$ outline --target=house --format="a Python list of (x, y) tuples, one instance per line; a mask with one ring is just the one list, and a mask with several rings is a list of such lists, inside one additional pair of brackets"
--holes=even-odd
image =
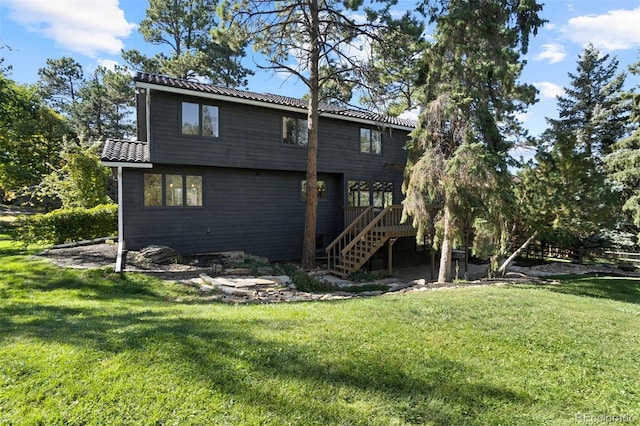
[[(220, 87), (147, 73), (139, 73), (135, 77), (138, 131), (137, 141), (107, 140), (101, 157), (103, 164), (118, 169), (120, 253), (125, 242), (127, 249), (135, 250), (151, 244), (167, 245), (185, 254), (240, 250), (276, 261), (300, 259), (302, 247), (305, 209), (306, 131), (306, 101), (272, 94), (262, 94)], [(334, 261), (349, 243), (352, 249), (361, 250), (353, 240), (387, 207), (397, 216), (399, 209), (389, 207), (402, 202), (401, 186), (406, 158), (405, 143), (415, 124), (411, 121), (323, 104), (320, 115), (317, 161), (318, 179), (317, 248), (323, 255), (339, 235), (343, 240), (334, 243)], [(390, 237), (373, 242), (371, 250), (377, 251)], [(379, 220), (378, 228), (388, 220)]]

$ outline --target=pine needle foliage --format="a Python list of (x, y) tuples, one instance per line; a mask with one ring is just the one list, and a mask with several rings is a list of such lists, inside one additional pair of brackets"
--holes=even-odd
[(405, 194), (404, 209), (405, 221), (410, 217), (418, 230), (418, 240), (431, 235), (434, 246), (442, 250), (440, 281), (450, 280), (450, 256), (452, 247), (471, 227), (479, 237), (473, 247), (484, 254), (503, 246), (506, 221), (513, 204), (508, 152), (513, 143), (513, 138), (524, 134), (516, 116), (535, 100), (535, 88), (517, 82), (524, 64), (519, 57), (527, 51), (529, 37), (545, 22), (537, 16), (543, 7), (534, 1), (498, 0), (466, 1), (424, 1), (421, 10), (435, 26), (433, 42), (427, 44), (422, 56), (419, 74), (426, 100), (417, 126), (407, 146), (409, 152), (403, 188)]
[[(614, 180), (622, 186), (622, 194), (624, 201), (623, 209), (631, 214), (633, 223), (636, 227), (640, 228), (640, 92), (639, 94), (640, 84), (634, 90), (626, 94), (626, 98), (632, 106), (631, 121), (633, 128), (632, 133), (627, 137), (619, 141), (612, 146), (612, 153), (605, 160)], [(630, 67), (630, 72), (636, 76), (640, 76), (640, 61)], [(638, 238), (640, 241), (640, 233), (638, 233)]]

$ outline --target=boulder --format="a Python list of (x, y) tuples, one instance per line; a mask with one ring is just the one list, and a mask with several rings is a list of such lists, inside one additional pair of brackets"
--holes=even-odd
[(139, 254), (145, 259), (150, 262), (158, 264), (166, 264), (178, 262), (177, 261), (179, 257), (179, 253), (173, 249), (167, 246), (151, 245), (140, 250)]

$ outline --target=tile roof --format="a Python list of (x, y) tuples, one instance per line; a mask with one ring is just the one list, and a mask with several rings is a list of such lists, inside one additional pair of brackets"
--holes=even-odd
[(113, 162), (144, 163), (150, 163), (149, 146), (148, 142), (124, 140), (113, 139), (109, 139), (105, 142), (101, 156), (101, 160), (104, 162)]
[[(265, 94), (223, 87), (191, 81), (155, 74), (139, 72), (134, 79), (137, 82), (145, 83), (162, 86), (217, 95), (251, 101), (262, 102), (278, 106), (291, 107), (303, 109), (307, 109), (308, 103), (306, 100), (273, 94)], [(384, 124), (406, 128), (414, 128), (416, 124), (414, 121), (361, 110), (343, 108), (335, 105), (325, 104), (320, 104), (320, 113), (328, 113), (350, 118), (361, 120), (370, 121), (377, 124)]]

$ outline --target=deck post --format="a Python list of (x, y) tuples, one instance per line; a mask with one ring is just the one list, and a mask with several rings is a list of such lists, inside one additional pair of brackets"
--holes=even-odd
[(392, 252), (392, 248), (394, 244), (397, 240), (397, 238), (391, 238), (390, 240), (389, 238), (388, 249), (388, 269), (389, 275), (393, 275), (393, 265)]

